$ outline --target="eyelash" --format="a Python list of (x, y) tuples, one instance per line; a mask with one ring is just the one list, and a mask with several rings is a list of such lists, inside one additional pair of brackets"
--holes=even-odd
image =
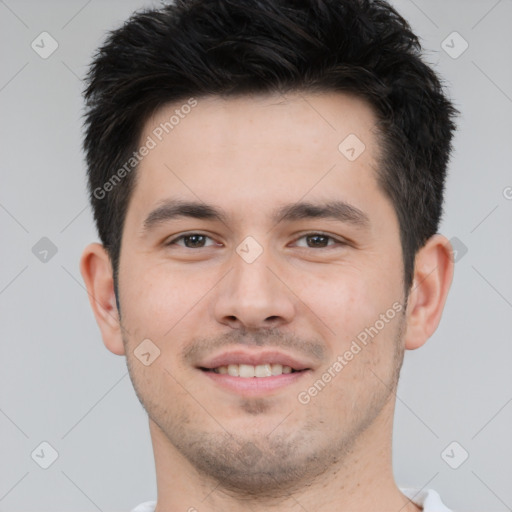
[[(296, 241), (312, 236), (320, 236), (336, 242), (337, 246), (342, 246), (347, 245), (347, 243), (332, 236), (325, 233), (319, 232), (310, 232), (300, 236)], [(165, 243), (166, 246), (176, 245), (179, 240), (197, 235), (207, 238), (212, 239), (207, 235), (201, 233), (191, 232), (192, 233), (183, 234)], [(329, 246), (317, 248), (316, 249), (327, 249), (337, 247), (334, 244)], [(182, 246), (185, 249), (193, 250), (196, 249), (204, 249), (207, 247), (191, 248)], [(315, 249), (314, 247), (302, 247), (308, 249)]]

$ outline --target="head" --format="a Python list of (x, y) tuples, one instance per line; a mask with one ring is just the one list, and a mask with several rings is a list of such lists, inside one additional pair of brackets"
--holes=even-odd
[[(141, 403), (170, 444), (198, 470), (221, 477), (235, 489), (252, 484), (255, 491), (268, 488), (270, 478), (290, 481), (320, 475), (327, 459), (336, 461), (353, 448), (359, 437), (385, 413), (388, 420), (405, 348), (420, 347), (437, 327), (451, 279), (452, 267), (447, 241), (438, 232), (456, 110), (443, 93), (439, 77), (422, 59), (420, 43), (405, 20), (383, 0), (311, 0), (275, 2), (268, 0), (181, 0), (157, 10), (141, 11), (109, 35), (92, 62), (87, 81), (84, 148), (87, 162), (90, 198), (102, 246), (92, 244), (84, 253), (81, 266), (106, 346), (114, 353), (126, 355), (130, 374)], [(287, 390), (262, 397), (240, 396), (211, 384), (203, 366), (223, 350), (241, 347), (248, 350), (276, 348), (295, 354), (309, 370)], [(136, 348), (147, 338), (161, 353), (148, 367), (136, 357)], [(300, 396), (327, 372), (331, 374), (327, 388)], [(283, 418), (283, 411), (294, 413), (271, 437), (267, 435)], [(354, 355), (342, 364), (337, 357), (349, 351)], [(338, 216), (321, 214), (326, 205)]]

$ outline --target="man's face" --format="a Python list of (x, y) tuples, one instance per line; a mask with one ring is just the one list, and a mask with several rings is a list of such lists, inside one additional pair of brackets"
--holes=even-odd
[[(198, 99), (198, 103), (160, 142), (152, 130), (168, 120), (181, 105), (165, 107), (147, 121), (141, 143), (151, 136), (157, 144), (141, 162), (125, 222), (119, 268), (119, 294), (126, 355), (134, 387), (153, 424), (173, 448), (199, 471), (222, 479), (223, 485), (260, 491), (269, 487), (320, 475), (331, 462), (342, 459), (369, 427), (392, 416), (393, 394), (403, 354), (403, 274), (398, 222), (392, 205), (376, 184), (377, 152), (374, 113), (363, 100), (337, 93), (297, 95)], [(211, 205), (225, 214), (223, 220), (182, 215), (174, 218), (150, 213), (172, 199)], [(340, 218), (297, 215), (280, 220), (274, 216), (279, 208), (306, 202), (322, 207), (337, 200), (350, 206), (339, 208)], [(256, 371), (279, 373), (279, 361), (304, 370), (270, 377), (239, 377), (211, 371), (230, 362), (251, 361), (262, 367)], [(159, 348), (161, 354), (146, 367), (133, 352), (146, 338)], [(191, 236), (168, 244), (182, 234)]]

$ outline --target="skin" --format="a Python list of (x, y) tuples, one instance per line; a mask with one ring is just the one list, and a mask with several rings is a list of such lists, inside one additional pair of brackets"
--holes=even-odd
[[(88, 244), (81, 258), (81, 271), (105, 345), (114, 354), (125, 355), (134, 388), (148, 415), (155, 458), (158, 493), (157, 510), (239, 511), (243, 508), (255, 511), (419, 511), (399, 490), (392, 474), (391, 445), (396, 386), (404, 352), (422, 346), (438, 326), (453, 274), (450, 242), (440, 234), (434, 235), (416, 255), (414, 282), (406, 303), (403, 288), (403, 266), (398, 222), (392, 203), (378, 187), (375, 176), (378, 160), (374, 113), (367, 103), (352, 96), (333, 92), (198, 99), (198, 105), (143, 159), (124, 225), (119, 272), (120, 317), (116, 306), (110, 260), (101, 244)], [(250, 397), (220, 388), (194, 366), (203, 358), (239, 346), (281, 349), (309, 362), (312, 370), (298, 381), (264, 397)], [(370, 221), (366, 228), (332, 219), (309, 219), (277, 223), (268, 217), (275, 207), (300, 200), (324, 201), (340, 198), (363, 211)], [(163, 200), (171, 197), (208, 202), (226, 210), (227, 223), (185, 217), (161, 223), (148, 233), (142, 230), (145, 217)], [(405, 307), (305, 405), (297, 396), (315, 383), (366, 327), (371, 326), (396, 303)], [(352, 132), (367, 146), (355, 161), (349, 161), (337, 147)], [(249, 235), (264, 249), (252, 264), (241, 258), (235, 248)], [(160, 356), (146, 367), (133, 352), (148, 337), (160, 349)], [(141, 141), (170, 116), (179, 105), (167, 105), (146, 122)], [(179, 234), (197, 232), (211, 238), (179, 241), (177, 245), (164, 245)], [(317, 244), (303, 235), (319, 232), (335, 237)]]

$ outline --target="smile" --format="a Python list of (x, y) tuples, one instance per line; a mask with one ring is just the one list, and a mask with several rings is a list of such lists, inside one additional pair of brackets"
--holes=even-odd
[[(300, 370), (293, 370), (288, 366), (277, 368), (282, 365), (261, 365), (256, 366), (246, 365), (229, 365), (211, 369), (201, 368), (202, 374), (209, 378), (216, 385), (223, 389), (245, 396), (263, 396), (271, 394), (299, 381), (313, 370), (308, 369)], [(268, 375), (269, 367), (271, 373), (273, 366), (276, 373)], [(256, 375), (256, 371), (265, 374), (261, 376)], [(238, 375), (229, 374), (230, 370), (233, 374), (238, 373)], [(257, 370), (259, 367), (264, 367), (264, 369)]]
[(210, 370), (219, 374), (225, 374), (236, 377), (247, 378), (251, 378), (255, 377), (259, 378), (263, 378), (296, 372), (292, 367), (286, 365), (266, 363), (268, 364), (251, 365), (247, 364), (233, 364), (221, 366)]

